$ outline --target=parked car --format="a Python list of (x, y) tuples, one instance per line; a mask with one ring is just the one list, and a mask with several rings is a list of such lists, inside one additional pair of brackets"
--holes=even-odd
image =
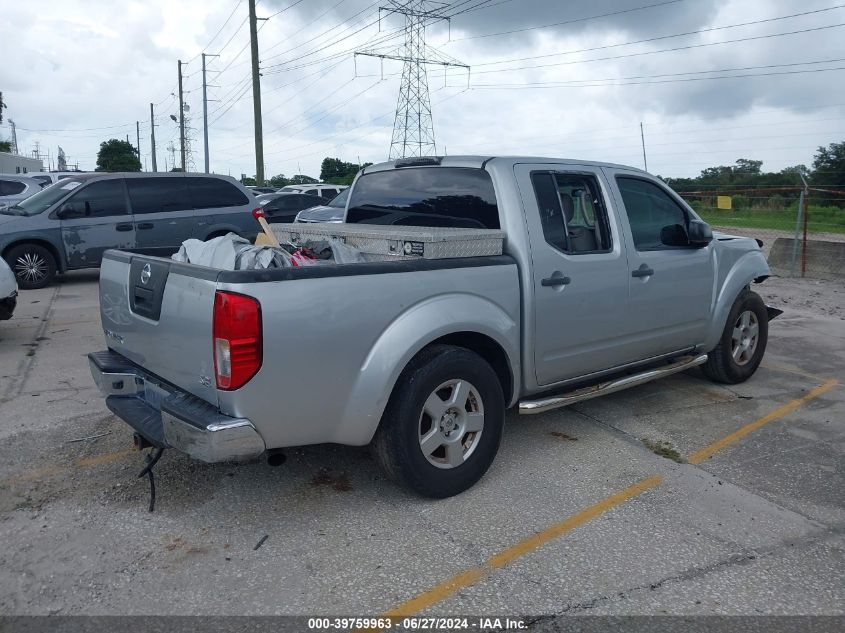
[(325, 200), (316, 196), (289, 192), (282, 192), (278, 193), (264, 194), (256, 197), (256, 201), (260, 204), (269, 223), (288, 223), (293, 222), (300, 211), (313, 207), (324, 204)]
[[(110, 409), (134, 429), (141, 444), (173, 448), (208, 462), (256, 456), (285, 447), (323, 443), (373, 446), (374, 457), (391, 477), (424, 496), (447, 497), (469, 488), (488, 470), (499, 447), (507, 407), (517, 407), (522, 415), (546, 411), (699, 366), (714, 381), (737, 384), (753, 376), (766, 349), (769, 319), (777, 315), (749, 288), (771, 274), (756, 240), (713, 233), (686, 203), (660, 180), (639, 169), (604, 163), (513, 157), (428, 158), (403, 160), (364, 168), (351, 188), (346, 221), (364, 223), (371, 212), (445, 216), (472, 217), (486, 228), (504, 231), (503, 254), (436, 259), (395, 257), (388, 261), (261, 270), (218, 271), (120, 251), (106, 252), (100, 275), (101, 314), (108, 350), (88, 355), (92, 374)], [(407, 243), (432, 229), (407, 226)], [(327, 362), (303, 362), (299, 359), (331, 359)]]
[(318, 196), (327, 200), (331, 200), (341, 191), (349, 187), (345, 185), (338, 185), (318, 183), (319, 184), (290, 185), (286, 186), (279, 190), (281, 192), (301, 193)]
[(7, 320), (11, 318), (16, 306), (18, 290), (16, 280), (14, 274), (4, 260), (0, 259), (0, 320)]
[(25, 175), (40, 182), (43, 188), (60, 181), (61, 180), (77, 176), (86, 173), (90, 173), (92, 172), (69, 171), (53, 171), (49, 172), (29, 172)]
[(99, 267), (103, 252), (110, 248), (132, 249), (142, 253), (168, 256), (176, 251), (184, 240), (191, 238), (205, 239), (234, 232), (252, 241), (257, 235), (258, 227), (250, 212), (255, 206), (253, 198), (241, 184), (227, 176), (183, 173), (94, 173), (67, 178), (0, 212), (0, 253), (13, 270), (22, 289), (40, 288), (49, 284), (56, 274), (75, 269)]
[(31, 196), (40, 191), (42, 187), (40, 182), (26, 176), (0, 174), (0, 210), (13, 205)]
[(341, 223), (343, 222), (350, 189), (347, 188), (325, 205), (316, 206), (299, 212), (293, 222), (310, 223)]
[(275, 193), (279, 190), (277, 188), (266, 186), (248, 186), (247, 188), (255, 194), (255, 195)]

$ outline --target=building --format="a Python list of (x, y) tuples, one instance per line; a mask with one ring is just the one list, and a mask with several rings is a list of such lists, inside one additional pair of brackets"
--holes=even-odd
[(43, 171), (43, 161), (39, 159), (28, 157), (22, 155), (0, 152), (0, 174), (24, 174), (30, 172), (38, 172)]

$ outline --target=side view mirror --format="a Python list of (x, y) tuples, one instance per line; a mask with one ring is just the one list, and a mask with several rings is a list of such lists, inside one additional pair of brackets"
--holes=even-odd
[(688, 230), (688, 241), (690, 246), (699, 247), (707, 246), (713, 239), (712, 229), (708, 224), (700, 220), (690, 220)]
[(680, 224), (667, 225), (661, 229), (660, 239), (662, 244), (668, 246), (689, 246), (690, 242), (686, 228)]
[(56, 217), (60, 219), (66, 219), (74, 217), (80, 217), (83, 215), (77, 211), (72, 204), (68, 203), (64, 203), (56, 212)]

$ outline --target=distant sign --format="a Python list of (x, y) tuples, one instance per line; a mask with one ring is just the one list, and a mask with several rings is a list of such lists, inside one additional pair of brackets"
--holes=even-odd
[(732, 210), (732, 196), (717, 196), (717, 208), (721, 210)]

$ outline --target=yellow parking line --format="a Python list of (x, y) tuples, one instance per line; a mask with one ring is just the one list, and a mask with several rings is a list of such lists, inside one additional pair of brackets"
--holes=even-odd
[(642, 480), (553, 525), (531, 536), (492, 556), (481, 567), (474, 567), (454, 576), (411, 599), (402, 603), (385, 613), (383, 617), (394, 617), (414, 614), (445, 599), (460, 590), (473, 584), (491, 572), (534, 550), (630, 499), (661, 484), (662, 476), (656, 475)]
[(715, 442), (691, 454), (687, 459), (690, 464), (698, 464), (710, 457), (718, 451), (742, 438), (772, 421), (777, 419), (795, 410), (802, 405), (828, 391), (838, 384), (837, 380), (831, 378), (802, 397), (791, 401)]
[[(412, 615), (438, 603), (459, 591), (472, 585), (492, 572), (537, 549), (543, 545), (588, 522), (609, 510), (659, 485), (664, 479), (655, 474), (605, 498), (595, 504), (524, 539), (492, 556), (480, 566), (473, 567), (459, 573), (385, 612), (382, 617), (396, 617)], [(698, 464), (718, 451), (772, 421), (792, 412), (802, 405), (828, 391), (839, 383), (836, 379), (826, 381), (800, 398), (793, 400), (706, 447), (690, 455), (687, 460), (691, 464)]]

